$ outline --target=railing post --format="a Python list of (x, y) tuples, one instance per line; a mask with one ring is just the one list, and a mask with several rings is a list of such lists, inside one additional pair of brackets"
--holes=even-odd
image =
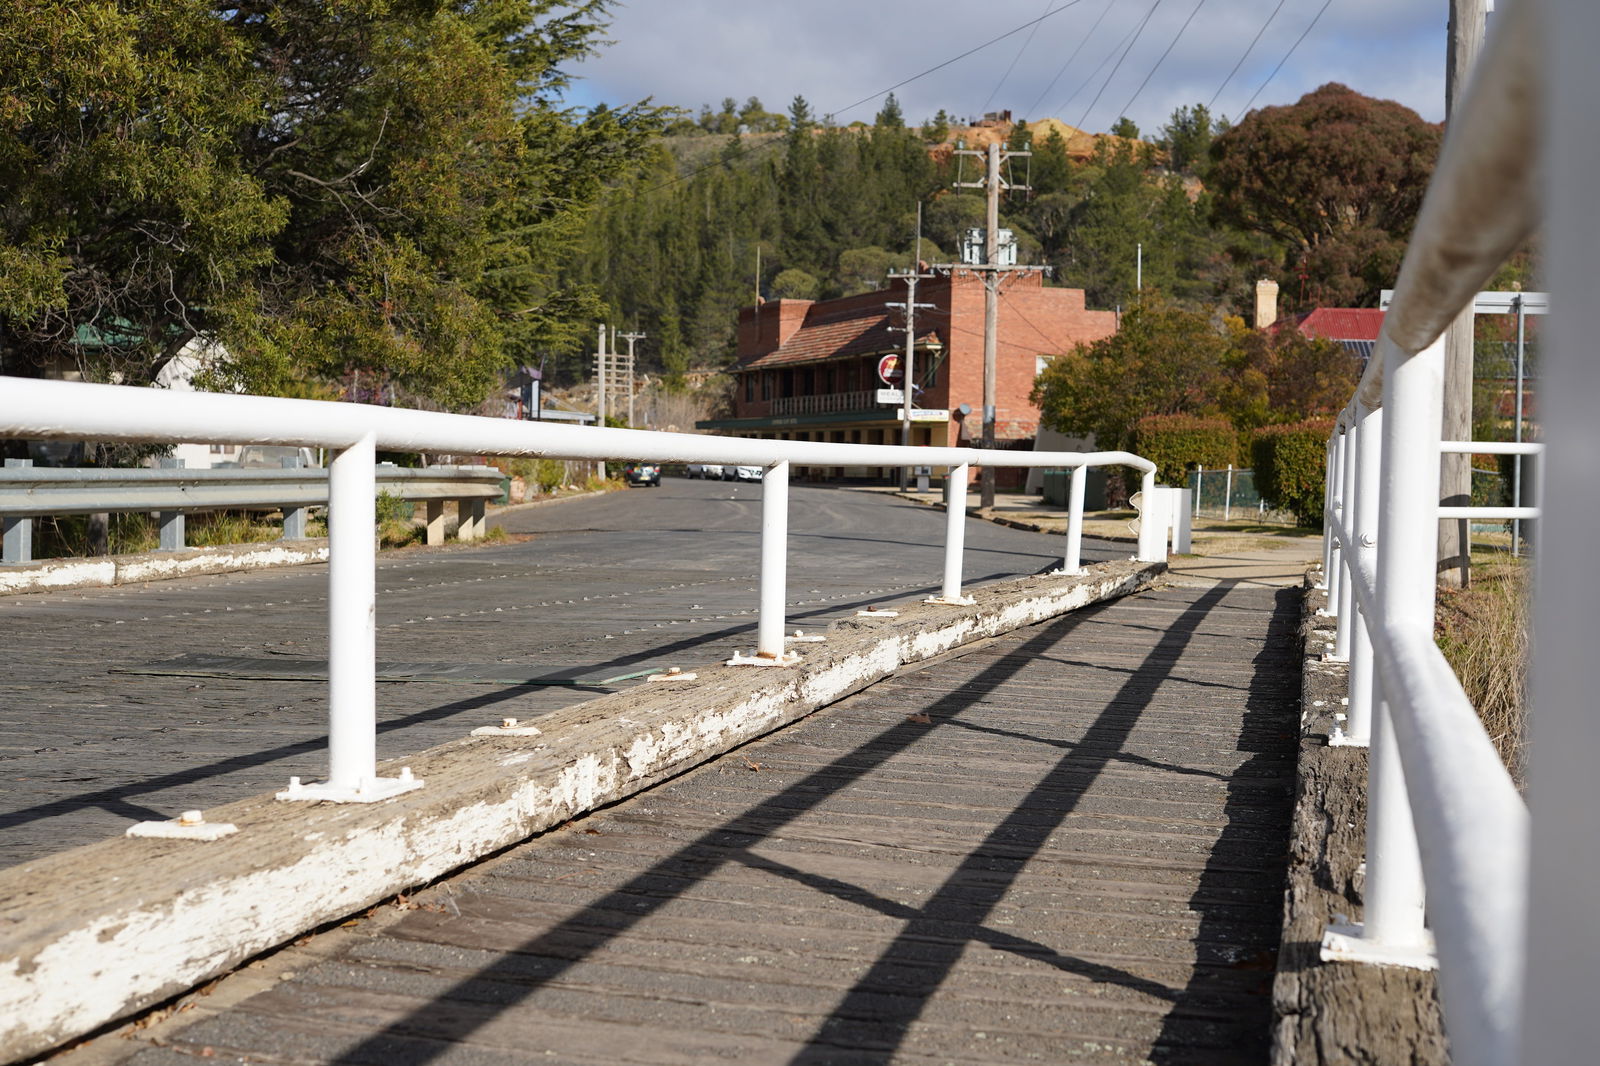
[(1199, 517), (1203, 499), (1203, 479), (1204, 469), (1203, 465), (1197, 464), (1195, 476), (1194, 501), (1193, 517)]
[[(180, 510), (158, 511), (159, 550), (164, 552), (179, 551), (185, 547), (185, 514)], [(182, 469), (185, 465), (185, 460), (178, 458), (162, 458), (157, 461), (159, 469)]]
[[(1327, 590), (1331, 587), (1332, 553), (1336, 534), (1333, 525), (1333, 507), (1336, 463), (1335, 450), (1339, 430), (1337, 425), (1327, 441), (1324, 475), (1324, 530), (1322, 560), (1322, 578), (1317, 588)], [(1330, 614), (1336, 609), (1336, 605), (1329, 603), (1324, 612)]]
[(1062, 572), (1069, 575), (1082, 573), (1081, 562), (1081, 548), (1084, 500), (1087, 468), (1081, 465), (1072, 469), (1068, 500), (1069, 513), (1064, 560)]
[(784, 656), (784, 631), (786, 604), (786, 550), (787, 546), (789, 462), (781, 461), (767, 468), (763, 475), (761, 523), (761, 552), (757, 656), (762, 659), (782, 660)]
[(1140, 524), (1137, 557), (1139, 561), (1158, 562), (1166, 560), (1167, 533), (1169, 522), (1165, 493), (1159, 492), (1155, 480), (1155, 471), (1143, 473), (1141, 491)]
[[(1357, 546), (1353, 543), (1341, 543), (1335, 647), (1332, 660), (1342, 662), (1349, 662), (1352, 636), (1356, 621), (1353, 603), (1353, 582), (1352, 569), (1357, 561)], [(1360, 451), (1369, 445), (1358, 423), (1352, 420), (1346, 428), (1344, 453), (1341, 462), (1341, 523), (1348, 539), (1355, 536), (1356, 510), (1356, 474)]]
[(329, 643), (329, 772), (326, 782), (303, 787), (296, 777), (278, 799), (372, 802), (421, 786), (406, 768), (398, 779), (377, 778), (375, 686), (376, 503), (375, 437), (369, 433), (347, 448), (335, 452), (329, 463)]
[[(303, 506), (287, 506), (282, 508), (283, 520), (282, 539), (289, 540), (306, 539), (307, 508)], [(280, 466), (286, 469), (304, 469), (304, 462), (300, 456), (280, 458)]]
[(1225, 522), (1231, 520), (1231, 495), (1233, 484), (1234, 467), (1232, 463), (1228, 463), (1226, 471), (1224, 497), (1223, 518)]
[(972, 600), (962, 595), (962, 575), (966, 513), (965, 509), (968, 493), (969, 464), (959, 464), (948, 469), (945, 487), (946, 532), (943, 576), (940, 594), (927, 601), (951, 605), (970, 604)]
[[(1377, 572), (1371, 561), (1374, 557), (1378, 526), (1380, 456), (1382, 451), (1383, 413), (1381, 408), (1362, 414), (1356, 428), (1355, 489), (1348, 524), (1354, 541), (1346, 555), (1352, 572), (1365, 561), (1368, 574)], [(1350, 665), (1346, 724), (1340, 743), (1359, 746), (1370, 745), (1374, 709), (1379, 698), (1368, 622), (1372, 620), (1352, 595)]]
[[(1409, 359), (1391, 342), (1386, 344), (1383, 407), (1376, 578), (1379, 606), (1375, 624), (1390, 635), (1408, 630), (1430, 644), (1433, 639), (1444, 351), (1443, 338)], [(1424, 924), (1425, 891), (1417, 842), (1387, 690), (1374, 715), (1369, 767), (1365, 920), (1353, 936), (1340, 939), (1340, 930), (1331, 930), (1323, 945), (1326, 958), (1332, 941), (1334, 956), (1426, 968), (1434, 965), (1433, 944)]]
[[(0, 534), (0, 563), (11, 565), (32, 562), (32, 532), (33, 518), (25, 516), (0, 518)], [(16, 469), (30, 467), (34, 464), (31, 459), (5, 459), (5, 468)]]
[[(1326, 610), (1329, 615), (1337, 617), (1341, 607), (1341, 587), (1343, 580), (1343, 546), (1336, 532), (1330, 539), (1329, 565), (1326, 571), (1327, 599)], [(1333, 451), (1333, 461), (1328, 472), (1332, 483), (1331, 511), (1343, 525), (1344, 505), (1342, 493), (1344, 468), (1346, 464), (1348, 432), (1342, 432), (1336, 429)]]

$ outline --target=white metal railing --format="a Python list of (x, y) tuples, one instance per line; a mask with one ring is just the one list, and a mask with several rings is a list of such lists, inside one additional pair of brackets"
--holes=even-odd
[(846, 466), (946, 465), (946, 538), (941, 592), (929, 602), (962, 605), (962, 562), (969, 468), (983, 464), (1074, 469), (1063, 572), (1079, 570), (1084, 471), (1088, 466), (1126, 465), (1141, 470), (1145, 502), (1137, 559), (1162, 561), (1169, 518), (1187, 511), (1167, 505), (1167, 492), (1154, 486), (1154, 463), (1127, 452), (1051, 453), (767, 440), (558, 425), (314, 401), (171, 391), (0, 377), (0, 438), (280, 444), (329, 448), (329, 772), (326, 782), (306, 787), (294, 782), (280, 798), (371, 801), (421, 786), (407, 775), (381, 780), (376, 774), (374, 675), (375, 631), (375, 449), (576, 459), (627, 459), (660, 462), (699, 462), (763, 466), (762, 535), (756, 654), (733, 661), (755, 665), (783, 665), (797, 658), (785, 650), (786, 533), (789, 465)]
[[(160, 468), (36, 468), (27, 460), (7, 459), (0, 474), (0, 564), (17, 565), (33, 562), (33, 519), (44, 516), (92, 514), (106, 512), (156, 512), (162, 551), (177, 551), (185, 546), (185, 513), (227, 509), (282, 508), (284, 540), (305, 538), (308, 508), (328, 504), (328, 471), (300, 465), (298, 459), (284, 459), (282, 469), (184, 469), (181, 460), (165, 460)], [(500, 495), (501, 472), (491, 467), (435, 466), (413, 469), (382, 462), (377, 469), (378, 490), (395, 498), (425, 503), (427, 544), (443, 544), (446, 500), (457, 501), (459, 540), (473, 540), (483, 534), (485, 502)]]
[[(1593, 916), (1600, 778), (1591, 767), (1600, 739), (1588, 691), (1594, 649), (1587, 620), (1598, 594), (1589, 528), (1600, 514), (1589, 465), (1600, 446), (1591, 409), (1600, 384), (1585, 315), (1600, 297), (1592, 256), (1600, 238), (1591, 186), (1597, 163), (1593, 43), (1600, 38), (1600, 7), (1585, 0), (1525, 0), (1500, 7), (1486, 51), (1455, 115), (1405, 258), (1374, 358), (1328, 446), (1324, 567), (1328, 608), (1340, 622), (1333, 655), (1350, 662), (1347, 722), (1336, 743), (1370, 746), (1364, 922), (1328, 931), (1323, 958), (1437, 967), (1452, 1060), (1467, 1066), (1588, 1062), (1592, 1005), (1600, 979), (1600, 925)], [(1537, 507), (1441, 507), (1440, 455), (1447, 452), (1536, 454), (1541, 445), (1442, 441), (1443, 331), (1530, 233), (1545, 203), (1560, 224), (1547, 227), (1555, 294), (1542, 401), (1552, 477), (1572, 487)], [(1433, 637), (1438, 521), (1476, 517), (1521, 520), (1542, 514), (1531, 687), (1529, 790), (1539, 801), (1531, 816)]]

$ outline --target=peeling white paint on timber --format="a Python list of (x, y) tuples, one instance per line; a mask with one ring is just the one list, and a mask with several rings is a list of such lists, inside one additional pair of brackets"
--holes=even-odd
[(153, 552), (114, 556), (88, 560), (48, 560), (0, 569), (0, 594), (16, 594), (112, 586), (121, 584), (326, 562), (329, 552), (325, 540), (308, 540), (285, 544), (251, 545), (188, 549), (180, 552)]
[(291, 810), (262, 796), (207, 812), (238, 825), (241, 832), (198, 851), (185, 843), (119, 838), (0, 872), (0, 1059), (25, 1058), (194, 986), (316, 925), (346, 916), (605, 803), (613, 802), (861, 689), (909, 663), (1147, 585), (1165, 566), (1120, 563), (1102, 566), (1083, 577), (1027, 578), (978, 590), (976, 607), (911, 607), (890, 625), (845, 623), (796, 670), (743, 672), (719, 668), (693, 687), (647, 686), (592, 701), (550, 715), (544, 742), (531, 750), (518, 738), (465, 739), (405, 758), (429, 787), (368, 808), (321, 804)]

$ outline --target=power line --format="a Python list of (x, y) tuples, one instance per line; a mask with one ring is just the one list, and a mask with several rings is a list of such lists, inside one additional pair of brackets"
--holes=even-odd
[[(840, 109), (823, 113), (825, 117), (831, 119), (846, 113), (863, 104), (870, 102), (974, 54), (1079, 4), (1085, 0), (1068, 0), (1046, 12), (962, 53), (904, 79), (885, 89), (862, 98)], [(641, 192), (651, 192), (686, 181), (714, 168), (725, 166), (734, 159), (741, 159), (780, 142), (776, 139), (751, 149), (742, 149), (731, 158), (720, 158), (658, 184), (647, 187)]]
[(841, 115), (863, 104), (877, 99), (895, 90), (955, 63), (1043, 21), (1063, 11), (1076, 6), (1084, 0), (1069, 0), (1038, 17), (1022, 24), (960, 54), (905, 79), (883, 90), (865, 97), (837, 111), (825, 112), (830, 118)]
[(1214, 94), (1207, 106), (1207, 112), (1211, 111), (1220, 95), (1227, 85), (1237, 73), (1285, 4), (1286, 0), (1278, 0), (1277, 5), (1258, 31), (1250, 44)]
[[(1030, 45), (1037, 31), (1039, 23), (1036, 22), (994, 89), (984, 103), (980, 111), (987, 112), (989, 106), (1011, 75), (1020, 59)], [(1045, 6), (1048, 14), (1048, 9), (1053, 0), (1046, 0)]]
[(1066, 109), (1081, 92), (1098, 77), (1099, 73), (1123, 45), (1129, 42), (1138, 27), (1136, 25), (1110, 50), (1093, 71), (1066, 100), (1061, 103), (1056, 110), (1061, 113), (1065, 113)]
[(1116, 0), (1108, 0), (1107, 5), (1103, 9), (1088, 33), (1079, 41), (1078, 45), (1061, 66), (1030, 107), (1025, 114), (1032, 114), (1036, 113), (1040, 103), (1052, 90), (1059, 79), (1066, 71), (1096, 31)]
[(1158, 70), (1172, 52), (1178, 41), (1197, 15), (1207, 0), (1200, 0), (1171, 42), (1141, 83), (1138, 88), (1121, 111), (1121, 115), (1128, 115), (1134, 103)]
[(1257, 89), (1245, 106), (1241, 114), (1248, 114), (1255, 100), (1266, 87), (1274, 78), (1301, 43), (1315, 26), (1323, 14), (1331, 4), (1333, 0), (1326, 0), (1315, 17), (1290, 48), (1268, 76)]
[(1119, 58), (1077, 125), (1079, 129), (1084, 129), (1088, 117), (1122, 64), (1141, 35), (1143, 30), (1164, 0), (1155, 0), (1143, 20), (1138, 26), (1130, 42)]

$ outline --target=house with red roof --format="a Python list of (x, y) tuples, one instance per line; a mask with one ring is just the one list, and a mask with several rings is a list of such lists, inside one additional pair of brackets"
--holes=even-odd
[[(878, 402), (878, 391), (901, 381), (879, 377), (884, 356), (904, 356), (904, 313), (890, 305), (906, 303), (906, 283), (898, 280), (888, 289), (823, 301), (776, 299), (740, 310), (733, 416), (696, 423), (701, 428), (734, 435), (778, 439), (878, 444), (899, 444), (901, 407)], [(979, 273), (959, 267), (920, 282), (916, 291), (917, 313), (914, 363), (916, 419), (912, 427), (912, 445), (971, 445), (982, 436), (984, 285)], [(1039, 411), (1028, 399), (1036, 376), (1050, 358), (1116, 332), (1116, 312), (1087, 309), (1082, 289), (1046, 287), (1038, 273), (1020, 272), (1004, 278), (998, 302), (996, 361), (996, 439), (999, 447), (1030, 448), (1039, 426)], [(839, 467), (806, 471), (818, 478), (879, 478), (891, 475), (886, 469)]]
[(1296, 326), (1300, 333), (1309, 338), (1325, 338), (1337, 342), (1352, 354), (1361, 358), (1364, 364), (1373, 354), (1385, 315), (1384, 310), (1359, 308), (1317, 308), (1300, 319)]

